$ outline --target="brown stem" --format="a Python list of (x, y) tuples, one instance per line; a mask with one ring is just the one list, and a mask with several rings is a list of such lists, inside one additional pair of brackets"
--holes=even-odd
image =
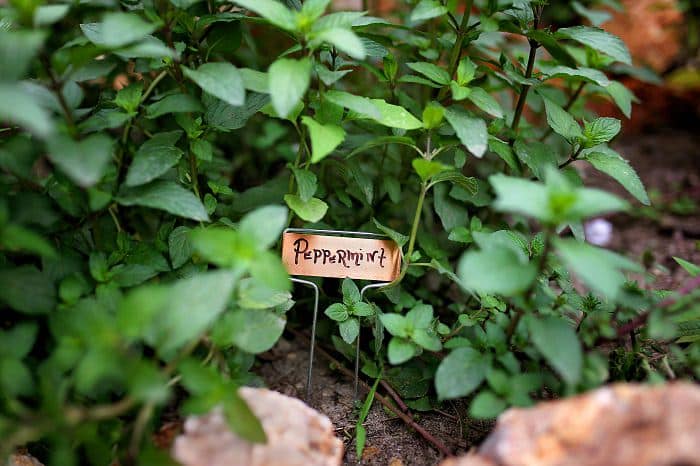
[(398, 394), (389, 383), (382, 379), (380, 382), (381, 385), (387, 392), (402, 411), (407, 413), (409, 412), (409, 408)]
[(578, 160), (578, 157), (583, 149), (583, 146), (581, 146), (574, 152), (573, 152), (571, 156), (564, 162), (559, 165), (558, 168), (561, 169), (567, 166), (577, 160)]
[[(416, 422), (411, 415), (401, 411), (387, 398), (376, 392), (375, 397), (384, 407), (390, 411), (418, 433), (428, 442), (441, 453), (447, 456), (452, 456), (451, 450)], [(332, 363), (342, 374), (351, 379), (354, 379), (354, 373), (319, 345), (316, 345), (316, 351), (322, 356)], [(288, 327), (289, 331), (296, 336), (301, 338), (309, 342), (308, 337), (301, 332)], [(369, 392), (372, 387), (360, 378), (359, 383), (366, 392)]]

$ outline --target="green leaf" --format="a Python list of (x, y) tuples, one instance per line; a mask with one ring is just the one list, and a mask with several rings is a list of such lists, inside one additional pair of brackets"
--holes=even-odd
[(241, 309), (225, 315), (221, 322), (217, 324), (230, 331), (231, 342), (244, 351), (255, 354), (261, 353), (272, 348), (279, 339), (282, 334), (286, 323), (285, 319), (270, 311), (257, 309), (255, 310)]
[(555, 244), (558, 253), (566, 266), (583, 280), (586, 285), (595, 291), (610, 299), (616, 299), (626, 279), (621, 270), (628, 270), (642, 273), (641, 267), (637, 264), (624, 257), (607, 250), (601, 249), (585, 243), (570, 239), (556, 239)]
[(535, 218), (542, 221), (548, 221), (551, 216), (548, 206), (549, 202), (547, 190), (543, 184), (532, 182), (521, 178), (511, 177), (500, 174), (489, 176), (489, 182), (493, 187), (497, 197), (494, 207), (496, 210), (521, 213)]
[(557, 30), (556, 36), (571, 39), (609, 56), (620, 62), (630, 65), (632, 64), (631, 56), (629, 50), (623, 41), (618, 37), (600, 28), (587, 26), (573, 26), (575, 27), (561, 28)]
[(483, 390), (471, 401), (469, 412), (470, 416), (479, 419), (493, 419), (506, 409), (507, 405), (503, 400), (489, 390)]
[(391, 313), (386, 313), (379, 316), (382, 323), (389, 333), (394, 336), (401, 337), (407, 337), (408, 335), (407, 331), (409, 326), (405, 316), (399, 314)]
[(443, 68), (427, 62), (411, 62), (406, 64), (409, 68), (421, 74), (427, 78), (441, 85), (448, 85), (451, 79), (448, 72)]
[(434, 0), (421, 0), (411, 12), (410, 18), (409, 20), (414, 23), (418, 23), (437, 17), (441, 16), (447, 13), (448, 9), (438, 1)]
[(199, 199), (191, 192), (174, 182), (168, 181), (155, 181), (149, 184), (127, 189), (121, 189), (116, 199), (121, 205), (130, 206), (140, 206), (158, 209), (166, 211), (174, 215), (199, 221), (209, 221), (209, 217), (204, 207)]
[[(39, 137), (45, 138), (51, 135), (54, 129), (54, 123), (48, 111), (40, 105), (40, 100), (35, 96), (24, 90), (21, 86), (14, 84), (5, 84), (0, 82), (0, 120), (15, 123), (27, 129)], [(4, 71), (5, 69), (2, 63), (0, 63), (0, 69)], [(4, 40), (0, 35), (0, 41)]]
[(287, 194), (283, 198), (291, 210), (303, 220), (314, 223), (320, 221), (325, 215), (328, 209), (328, 205), (323, 201), (317, 198), (313, 197), (307, 201), (303, 201), (299, 196)]
[(137, 109), (140, 103), (143, 91), (143, 82), (136, 82), (138, 83), (133, 83), (119, 90), (114, 100), (115, 104), (130, 114), (134, 113)]
[(345, 137), (345, 132), (342, 127), (330, 124), (324, 125), (319, 123), (311, 117), (306, 116), (302, 116), (302, 122), (309, 130), (312, 148), (312, 155), (311, 162), (316, 163), (320, 161), (335, 150), (343, 141)]
[(471, 92), (466, 96), (472, 103), (485, 112), (497, 118), (503, 118), (503, 112), (501, 107), (497, 100), (486, 91), (479, 87), (474, 87), (470, 88)]
[(56, 258), (56, 251), (50, 242), (40, 235), (29, 229), (17, 224), (8, 224), (0, 229), (0, 245), (5, 249), (9, 251), (23, 251), (39, 255), (50, 258)]
[(45, 314), (52, 311), (56, 303), (56, 292), (54, 284), (48, 277), (33, 266), (24, 265), (16, 268), (9, 268), (0, 270), (0, 301), (4, 302), (11, 308), (19, 312), (27, 314)]
[(439, 127), (443, 120), (444, 116), (444, 109), (441, 105), (428, 104), (424, 109), (422, 116), (423, 124), (424, 128), (429, 129), (434, 129)]
[(583, 357), (583, 351), (577, 334), (572, 325), (557, 317), (530, 318), (529, 323), (530, 335), (533, 343), (549, 364), (562, 378), (567, 384), (574, 385), (578, 383), (582, 375)]
[(352, 279), (346, 278), (342, 281), (341, 289), (342, 287), (343, 302), (348, 306), (352, 305), (361, 301), (360, 291), (357, 286)]
[(424, 329), (415, 329), (411, 335), (411, 339), (414, 343), (423, 348), (429, 351), (437, 352), (442, 349), (442, 344), (440, 338), (435, 334)]
[(395, 365), (401, 364), (411, 359), (417, 352), (417, 347), (411, 342), (399, 337), (393, 337), (388, 344), (387, 355), (390, 364)]
[(480, 251), (470, 251), (464, 254), (458, 263), (457, 272), (463, 286), (467, 289), (486, 294), (499, 294), (507, 296), (513, 296), (527, 290), (537, 275), (537, 267), (533, 264), (526, 261), (512, 250), (504, 248), (490, 248)]
[(631, 118), (632, 108), (632, 102), (636, 100), (634, 94), (622, 84), (616, 81), (612, 81), (605, 89), (619, 108), (627, 118)]
[(234, 268), (239, 267), (249, 266), (252, 261), (257, 258), (259, 250), (256, 246), (255, 242), (248, 238), (242, 238), (237, 231), (229, 228), (214, 227), (212, 228), (199, 228), (191, 231), (189, 236), (193, 249), (207, 261), (218, 265), (224, 267)]
[(488, 133), (485, 121), (479, 118), (472, 117), (462, 110), (455, 107), (451, 107), (446, 110), (445, 117), (454, 130), (461, 142), (475, 157), (480, 158), (485, 154), (488, 146)]
[(552, 67), (544, 66), (540, 66), (541, 71), (547, 75), (548, 79), (555, 78), (575, 78), (596, 84), (602, 87), (607, 87), (611, 82), (609, 78), (601, 71), (591, 68), (583, 67), (575, 68), (557, 65)]
[(270, 205), (257, 208), (244, 216), (239, 224), (239, 234), (254, 244), (257, 250), (268, 249), (278, 241), (283, 230), (287, 225), (288, 211), (285, 207), (278, 205)]
[(212, 272), (202, 273), (176, 282), (170, 286), (166, 305), (160, 309), (152, 322), (153, 342), (160, 350), (161, 354), (168, 354), (195, 338), (199, 337), (220, 315), (225, 309), (228, 303), (237, 279), (237, 274), (226, 269)]
[(184, 75), (193, 81), (203, 90), (208, 93), (233, 106), (239, 106), (244, 104), (245, 98), (245, 91), (242, 78), (236, 67), (229, 63), (219, 62), (202, 64), (196, 71), (183, 66), (181, 67)]
[(463, 347), (465, 348), (457, 348), (444, 358), (438, 367), (435, 374), (435, 387), (439, 400), (461, 398), (470, 394), (481, 385), (485, 378), (489, 365), (488, 360), (477, 351), (471, 348)]
[(546, 167), (556, 167), (557, 163), (556, 152), (551, 146), (541, 142), (536, 141), (530, 142), (526, 142), (521, 139), (517, 139), (513, 148), (519, 159), (527, 165), (538, 179), (543, 180), (545, 177)]
[(166, 114), (173, 113), (196, 113), (201, 112), (204, 110), (199, 100), (188, 94), (171, 94), (148, 106), (146, 110), (146, 117), (150, 119), (154, 119)]
[(334, 303), (329, 306), (324, 312), (324, 314), (333, 320), (338, 322), (342, 322), (348, 319), (349, 315), (347, 306), (342, 303)]
[(337, 49), (347, 54), (353, 58), (359, 60), (365, 59), (366, 55), (365, 47), (363, 43), (357, 35), (349, 29), (341, 28), (330, 28), (322, 31), (316, 34), (313, 41), (326, 42), (332, 45)]
[[(0, 27), (0, 70), (1, 74), (0, 81), (7, 81), (8, 83), (22, 79), (27, 72), (30, 65), (43, 46), (47, 35), (45, 31), (33, 30), (8, 30), (11, 23), (8, 17), (2, 25), (6, 27)], [(2, 98), (0, 108), (4, 107), (6, 102)], [(13, 107), (7, 107), (9, 110)]]
[(113, 141), (104, 134), (93, 134), (80, 141), (74, 141), (69, 136), (60, 135), (51, 139), (48, 156), (51, 160), (67, 175), (77, 184), (83, 187), (89, 187), (100, 181), (111, 158), (113, 150)]
[(417, 158), (412, 161), (412, 165), (414, 169), (419, 176), (424, 182), (430, 179), (434, 176), (442, 172), (450, 169), (450, 167), (439, 162), (422, 158)]
[(459, 86), (465, 86), (471, 82), (475, 78), (477, 67), (470, 58), (465, 56), (460, 61), (458, 65), (457, 74), (457, 82)]
[(236, 391), (229, 391), (223, 400), (223, 411), (228, 423), (229, 428), (236, 433), (242, 438), (254, 443), (263, 444), (267, 442), (267, 437), (260, 421), (256, 416), (242, 397)]
[(321, 16), (326, 9), (331, 0), (308, 0), (303, 3), (301, 13), (307, 17), (312, 20), (314, 20)]
[(30, 395), (34, 392), (34, 383), (32, 374), (27, 367), (19, 360), (12, 358), (0, 358), (0, 388), (5, 398), (13, 398), (17, 396)]
[(609, 175), (619, 182), (622, 186), (644, 205), (651, 205), (645, 188), (635, 171), (624, 158), (611, 149), (595, 149), (594, 151), (585, 155), (584, 159), (586, 160), (598, 170)]
[(577, 1), (573, 1), (571, 4), (573, 9), (580, 15), (585, 18), (594, 26), (599, 26), (611, 19), (612, 15), (607, 11), (601, 10), (597, 10), (586, 8), (584, 5)]
[(372, 99), (371, 102), (379, 111), (382, 117), (374, 119), (379, 123), (387, 127), (409, 130), (417, 129), (423, 127), (423, 123), (401, 106), (390, 104), (381, 99)]
[(583, 135), (585, 139), (585, 147), (593, 147), (610, 141), (621, 131), (621, 123), (619, 119), (604, 117), (602, 118), (597, 118), (591, 123), (586, 122), (584, 125)]
[(382, 118), (382, 114), (377, 106), (368, 98), (351, 94), (346, 92), (334, 90), (330, 90), (323, 94), (324, 99), (325, 99), (336, 105), (349, 109), (368, 118), (378, 120)]
[(294, 14), (280, 2), (273, 0), (233, 0), (233, 3), (237, 4), (245, 8), (258, 14), (266, 19), (272, 24), (282, 29), (289, 31), (294, 31), (297, 26), (296, 20)]
[(177, 269), (186, 263), (192, 255), (193, 249), (189, 240), (190, 228), (183, 226), (178, 226), (169, 235), (168, 240), (169, 254), (173, 268)]
[(353, 315), (360, 317), (366, 317), (371, 316), (375, 314), (375, 310), (371, 304), (364, 302), (357, 302), (353, 304), (352, 303), (352, 307), (351, 311)]
[(385, 234), (391, 239), (399, 245), (399, 247), (403, 247), (408, 241), (409, 237), (398, 232), (392, 229), (385, 226), (373, 218), (373, 221), (377, 228)]
[(291, 169), (294, 174), (297, 183), (299, 196), (303, 202), (306, 202), (314, 196), (318, 186), (318, 181), (316, 175), (309, 170), (293, 167)]
[(545, 97), (543, 97), (547, 116), (547, 121), (552, 130), (566, 139), (570, 142), (575, 142), (583, 136), (579, 125), (571, 115), (561, 107), (552, 101)]
[(144, 38), (156, 30), (157, 25), (145, 21), (138, 15), (134, 13), (120, 13), (106, 13), (102, 23), (81, 24), (80, 26), (83, 32), (89, 40), (97, 45), (112, 48), (117, 48), (137, 41)]
[[(309, 86), (311, 71), (311, 61), (307, 58), (297, 60), (285, 58), (278, 58), (270, 67), (268, 71), (268, 85), (273, 107), (278, 115), (285, 119), (301, 100)], [(275, 0), (265, 0), (272, 2)]]
[(700, 267), (690, 262), (678, 257), (673, 256), (674, 261), (676, 261), (691, 277), (695, 277), (700, 275)]
[(357, 338), (360, 331), (360, 327), (359, 320), (353, 317), (351, 317), (339, 323), (339, 328), (340, 334), (342, 338), (346, 343), (350, 344), (354, 342)]
[(461, 187), (472, 195), (477, 195), (478, 187), (477, 179), (473, 177), (467, 177), (455, 170), (446, 170), (434, 175), (431, 180), (431, 184), (436, 184), (440, 182), (447, 181), (452, 183), (457, 186)]
[(175, 145), (184, 132), (177, 130), (157, 134), (142, 144), (137, 151), (127, 173), (125, 184), (127, 186), (136, 186), (148, 183), (165, 173), (177, 163), (183, 155), (183, 151), (177, 147)]
[(44, 5), (37, 7), (34, 13), (33, 20), (35, 26), (46, 26), (60, 21), (68, 12), (70, 8), (70, 5), (58, 4), (56, 5)]
[(37, 323), (31, 322), (23, 322), (15, 325), (11, 328), (6, 330), (0, 330), (0, 341), (3, 341), (3, 345), (0, 348), (0, 358), (6, 357), (16, 359), (23, 359), (31, 350), (35, 343), (38, 331)]

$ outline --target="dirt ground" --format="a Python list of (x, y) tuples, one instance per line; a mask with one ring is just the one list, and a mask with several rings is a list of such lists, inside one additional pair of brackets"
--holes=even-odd
[[(671, 259), (675, 255), (700, 265), (700, 217), (698, 210), (700, 203), (700, 134), (664, 129), (656, 133), (624, 137), (614, 146), (637, 170), (652, 198), (653, 206), (644, 210), (612, 179), (595, 171), (584, 162), (576, 162), (587, 186), (600, 187), (630, 199), (634, 207), (630, 213), (617, 215), (607, 218), (613, 225), (612, 240), (609, 247), (647, 265), (649, 272), (645, 286), (660, 289), (675, 288), (682, 284), (688, 275)], [(428, 466), (437, 464), (442, 456), (400, 420), (388, 412), (376, 401), (366, 421), (367, 443), (361, 464), (357, 461), (353, 437), (356, 412), (353, 408), (352, 381), (332, 369), (328, 361), (318, 356), (314, 368), (314, 391), (310, 404), (332, 420), (346, 447), (345, 465), (399, 466), (404, 465)], [(307, 343), (288, 334), (265, 358), (258, 371), (270, 388), (303, 399), (308, 350)], [(448, 414), (424, 413), (415, 417), (418, 423), (457, 453), (464, 452), (477, 445), (488, 432), (490, 425), (464, 418), (464, 408), (456, 405), (447, 405)]]

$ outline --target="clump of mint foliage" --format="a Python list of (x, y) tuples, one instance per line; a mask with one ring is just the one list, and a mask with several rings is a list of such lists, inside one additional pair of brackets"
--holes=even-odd
[[(363, 373), (389, 381), (414, 409), (431, 409), (446, 399), (469, 397), (472, 416), (492, 417), (510, 405), (525, 406), (544, 393), (567, 395), (611, 381), (698, 375), (700, 356), (694, 293), (649, 292), (625, 274), (644, 270), (627, 258), (584, 242), (581, 223), (591, 217), (634, 208), (616, 196), (584, 186), (572, 162), (580, 161), (615, 178), (639, 203), (648, 204), (646, 191), (631, 166), (608, 145), (622, 128), (618, 119), (593, 115), (585, 102), (609, 99), (629, 118), (634, 97), (614, 76), (635, 72), (623, 41), (592, 25), (558, 27), (545, 21), (546, 2), (539, 0), (425, 0), (403, 7), (390, 21), (362, 12), (329, 12), (329, 0), (233, 0), (107, 0), (44, 4), (37, 0), (16, 0), (0, 8), (0, 300), (3, 318), (0, 327), (0, 457), (25, 444), (50, 465), (127, 463), (170, 464), (166, 454), (146, 440), (166, 415), (200, 413), (221, 405), (233, 430), (254, 441), (264, 441), (264, 432), (234, 388), (257, 380), (250, 372), (256, 354), (271, 349), (292, 317), (291, 283), (274, 248), (286, 225), (384, 232), (405, 249), (401, 278), (363, 303), (356, 283), (343, 281), (341, 303), (336, 280), (324, 281), (328, 317), (338, 323), (340, 337), (331, 336), (338, 350), (347, 354), (360, 334)], [(580, 16), (596, 18), (589, 4), (557, 2)]]

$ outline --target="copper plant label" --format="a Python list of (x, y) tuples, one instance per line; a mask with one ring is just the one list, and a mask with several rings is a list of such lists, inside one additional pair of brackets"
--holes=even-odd
[(282, 259), (290, 275), (310, 276), (359, 279), (391, 282), (399, 276), (401, 264), (401, 251), (396, 243), (387, 239), (361, 238), (287, 232), (283, 234)]

